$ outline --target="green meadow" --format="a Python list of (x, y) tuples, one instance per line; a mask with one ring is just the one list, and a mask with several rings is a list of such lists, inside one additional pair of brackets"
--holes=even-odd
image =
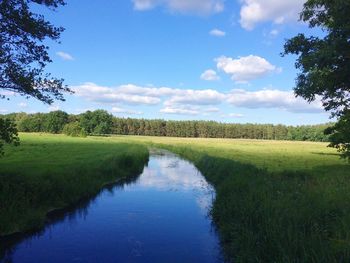
[(193, 162), (204, 175), (214, 186), (217, 194), (212, 211), (212, 216), (220, 233), (223, 248), (228, 259), (238, 262), (350, 262), (350, 165), (344, 160), (340, 159), (338, 153), (332, 148), (327, 148), (327, 143), (250, 140), (208, 139), (192, 139), (145, 137), (116, 137), (109, 140), (125, 140), (145, 143), (168, 149)]
[(20, 134), (21, 145), (17, 147), (5, 146), (5, 156), (0, 158), (0, 236), (13, 233), (26, 231), (41, 227), (44, 223), (47, 212), (57, 209), (66, 207), (92, 195), (97, 193), (105, 184), (112, 183), (119, 179), (124, 179), (140, 174), (148, 159), (148, 152), (145, 146), (125, 143), (121, 141), (105, 142), (91, 138), (82, 139), (69, 137), (62, 135), (34, 134)]
[(249, 140), (180, 138), (162, 137), (124, 136), (73, 138), (62, 135), (34, 134), (22, 134), (20, 147), (7, 146), (5, 150), (6, 154), (0, 160), (1, 189), (0, 194), (0, 234), (5, 234), (26, 230), (43, 224), (46, 212), (52, 209), (63, 207), (96, 192), (105, 184), (120, 178), (135, 175), (140, 172), (148, 157), (147, 147), (155, 147), (168, 149), (193, 162), (196, 166), (216, 189), (216, 198), (211, 213), (214, 222), (219, 231), (222, 245), (228, 259), (237, 262), (350, 262), (350, 164), (340, 158), (335, 149), (326, 147), (328, 143)]

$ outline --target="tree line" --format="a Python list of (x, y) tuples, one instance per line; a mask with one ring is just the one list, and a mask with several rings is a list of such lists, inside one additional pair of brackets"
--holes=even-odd
[(175, 137), (221, 138), (263, 139), (270, 140), (322, 141), (329, 141), (329, 135), (324, 134), (324, 130), (331, 127), (332, 123), (316, 125), (289, 126), (278, 124), (279, 125), (267, 124), (252, 124), (222, 123), (214, 121), (180, 121), (156, 119), (151, 120), (147, 119), (123, 118), (116, 117), (103, 110), (98, 110), (94, 111), (88, 111), (84, 113), (75, 115), (60, 111), (54, 111), (47, 113), (37, 113), (33, 114), (21, 113), (14, 113), (2, 115), (3, 119), (9, 119), (13, 121), (20, 132), (36, 132), (63, 133), (73, 136), (100, 135), (106, 135), (110, 134), (125, 135), (164, 136)]

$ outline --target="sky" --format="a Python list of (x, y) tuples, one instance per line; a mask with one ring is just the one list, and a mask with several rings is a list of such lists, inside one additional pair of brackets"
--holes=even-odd
[(75, 114), (81, 113), (87, 110), (104, 109), (118, 117), (183, 120), (211, 120), (234, 123), (266, 123), (294, 125), (330, 122), (329, 113), (324, 112), (320, 99), (310, 104), (300, 98), (296, 98), (293, 92), (296, 77), (298, 72), (295, 68), (295, 56), (282, 57), (283, 46), (286, 40), (301, 32), (310, 35), (320, 34), (297, 20), (305, 0), (118, 0), (86, 0), (67, 1), (67, 5), (54, 11), (33, 5), (33, 10), (41, 13), (54, 24), (65, 28), (59, 43), (48, 41), (50, 48), (49, 53), (53, 61), (47, 68), (55, 77), (65, 78), (65, 84), (76, 92), (72, 95), (65, 95), (66, 101), (47, 105), (33, 99), (27, 99), (18, 95), (12, 95), (9, 101), (0, 99), (0, 113), (21, 112), (33, 113), (60, 110)]

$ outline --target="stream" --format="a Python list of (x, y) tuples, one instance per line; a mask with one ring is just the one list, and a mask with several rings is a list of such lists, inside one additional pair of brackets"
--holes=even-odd
[(34, 233), (2, 243), (3, 247), (0, 256), (0, 263), (51, 262), (148, 262), (153, 263), (160, 262), (164, 263), (179, 262), (183, 263), (192, 262), (223, 262), (223, 259), (218, 236), (209, 214), (210, 208), (215, 197), (215, 191), (193, 164), (169, 152), (153, 150), (150, 155), (149, 163), (145, 167), (142, 174), (132, 181), (120, 183), (105, 188), (96, 196), (62, 212), (50, 216), (48, 224), (39, 232)]

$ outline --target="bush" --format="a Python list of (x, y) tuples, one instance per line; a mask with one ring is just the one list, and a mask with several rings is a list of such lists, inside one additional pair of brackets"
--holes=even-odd
[(72, 122), (74, 123), (69, 123), (64, 126), (63, 131), (64, 134), (69, 136), (76, 137), (86, 137), (87, 135), (87, 134), (84, 128), (82, 128), (78, 122)]

